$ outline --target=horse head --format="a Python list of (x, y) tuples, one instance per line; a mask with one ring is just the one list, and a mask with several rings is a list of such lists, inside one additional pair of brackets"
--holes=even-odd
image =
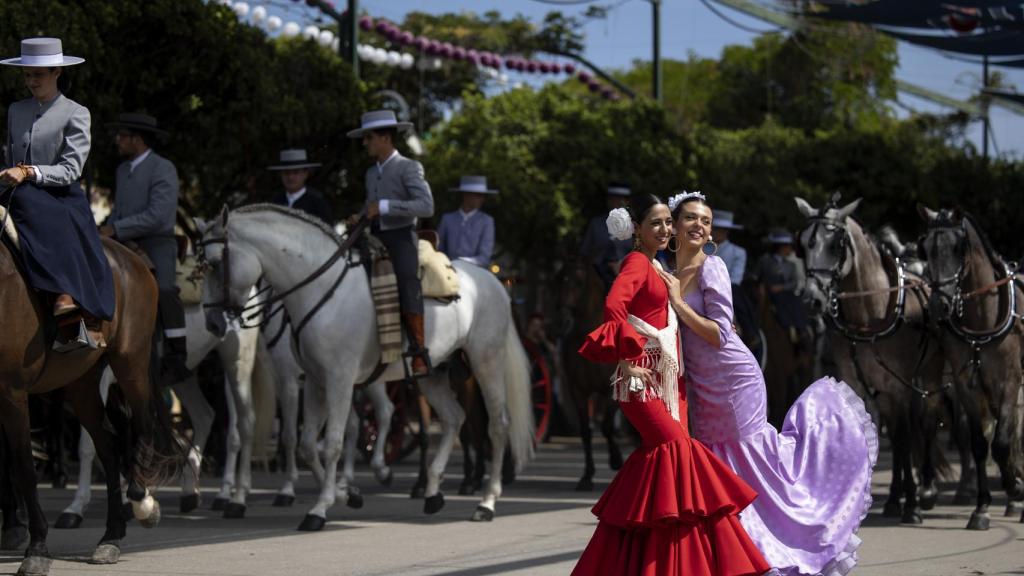
[(830, 294), (839, 280), (849, 275), (853, 268), (854, 263), (853, 244), (848, 232), (846, 220), (857, 208), (861, 199), (855, 200), (842, 207), (837, 206), (841, 196), (837, 192), (823, 208), (815, 209), (803, 198), (795, 197), (796, 206), (808, 220), (807, 227), (799, 234), (799, 241), (804, 253), (806, 271), (809, 281), (804, 291), (804, 299), (819, 313), (829, 309), (830, 302)]
[(927, 230), (918, 247), (920, 257), (927, 262), (925, 276), (931, 289), (929, 304), (929, 317), (936, 322), (942, 322), (950, 319), (953, 314), (959, 315), (961, 311), (960, 283), (967, 271), (968, 236), (966, 219), (959, 208), (935, 211), (919, 204), (918, 212), (927, 225)]
[(226, 205), (219, 216), (201, 228), (200, 261), (205, 270), (205, 278), (202, 297), (207, 329), (218, 337), (223, 337), (227, 330), (227, 316), (237, 317), (241, 316), (248, 301), (252, 286), (256, 284), (262, 274), (262, 270), (259, 258), (243, 243), (238, 242), (230, 233), (228, 228), (229, 212)]

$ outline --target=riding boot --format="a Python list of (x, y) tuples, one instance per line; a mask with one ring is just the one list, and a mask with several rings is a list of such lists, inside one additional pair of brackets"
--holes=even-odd
[(158, 305), (158, 310), (163, 330), (163, 354), (161, 362), (161, 372), (160, 381), (162, 385), (169, 386), (182, 381), (189, 377), (191, 373), (186, 364), (187, 358), (185, 316), (184, 309), (176, 288), (172, 290), (161, 290)]
[(72, 313), (79, 309), (78, 305), (74, 302), (73, 298), (68, 294), (60, 294), (56, 299), (54, 303), (53, 315), (57, 317)]
[(424, 314), (405, 313), (403, 317), (410, 339), (410, 350), (413, 354), (412, 359), (412, 372), (413, 376), (426, 376), (429, 372), (428, 355), (428, 351), (425, 346), (424, 327)]

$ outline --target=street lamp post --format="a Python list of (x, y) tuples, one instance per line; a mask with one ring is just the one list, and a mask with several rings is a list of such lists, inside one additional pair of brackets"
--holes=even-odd
[(339, 42), (339, 53), (350, 65), (357, 81), (359, 77), (358, 38), (358, 21), (357, 17), (358, 5), (358, 0), (347, 0), (347, 14), (338, 13), (332, 6), (323, 0), (306, 0), (308, 5), (318, 8), (323, 13), (337, 22), (341, 42)]
[(653, 44), (652, 79), (652, 96), (658, 103), (662, 103), (662, 76), (660, 50), (660, 10), (661, 0), (650, 0), (652, 7)]

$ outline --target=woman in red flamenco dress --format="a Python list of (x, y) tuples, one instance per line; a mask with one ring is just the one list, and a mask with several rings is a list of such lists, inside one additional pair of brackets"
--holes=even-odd
[(631, 214), (624, 209), (613, 210), (608, 219), (609, 233), (622, 240), (635, 235), (636, 250), (628, 255), (606, 301), (605, 323), (589, 335), (579, 352), (593, 362), (619, 363), (613, 382), (613, 396), (644, 441), (629, 457), (593, 509), (600, 522), (574, 570), (572, 575), (713, 576), (762, 575), (771, 569), (741, 526), (737, 515), (755, 499), (755, 492), (700, 443), (691, 440), (687, 427), (685, 391), (680, 389), (681, 364), (675, 315), (669, 310), (668, 293), (654, 257), (657, 251), (666, 248), (673, 232), (670, 209), (653, 195), (641, 195), (632, 200)]

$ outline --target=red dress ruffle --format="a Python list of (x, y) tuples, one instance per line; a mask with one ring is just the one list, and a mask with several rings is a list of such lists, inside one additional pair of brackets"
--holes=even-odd
[(643, 356), (646, 339), (638, 334), (632, 325), (625, 321), (612, 320), (604, 323), (596, 329), (589, 333), (578, 352), (586, 359), (596, 363), (614, 364), (622, 360), (635, 360)]
[[(597, 529), (574, 570), (572, 575), (717, 576), (748, 576), (765, 574), (770, 567), (740, 524), (738, 514), (754, 500), (756, 493), (709, 450), (689, 437), (685, 424), (673, 420), (662, 402), (620, 402), (622, 410), (644, 439), (643, 445), (632, 453), (592, 510), (600, 520)], [(680, 405), (681, 414), (686, 414), (685, 400)]]

